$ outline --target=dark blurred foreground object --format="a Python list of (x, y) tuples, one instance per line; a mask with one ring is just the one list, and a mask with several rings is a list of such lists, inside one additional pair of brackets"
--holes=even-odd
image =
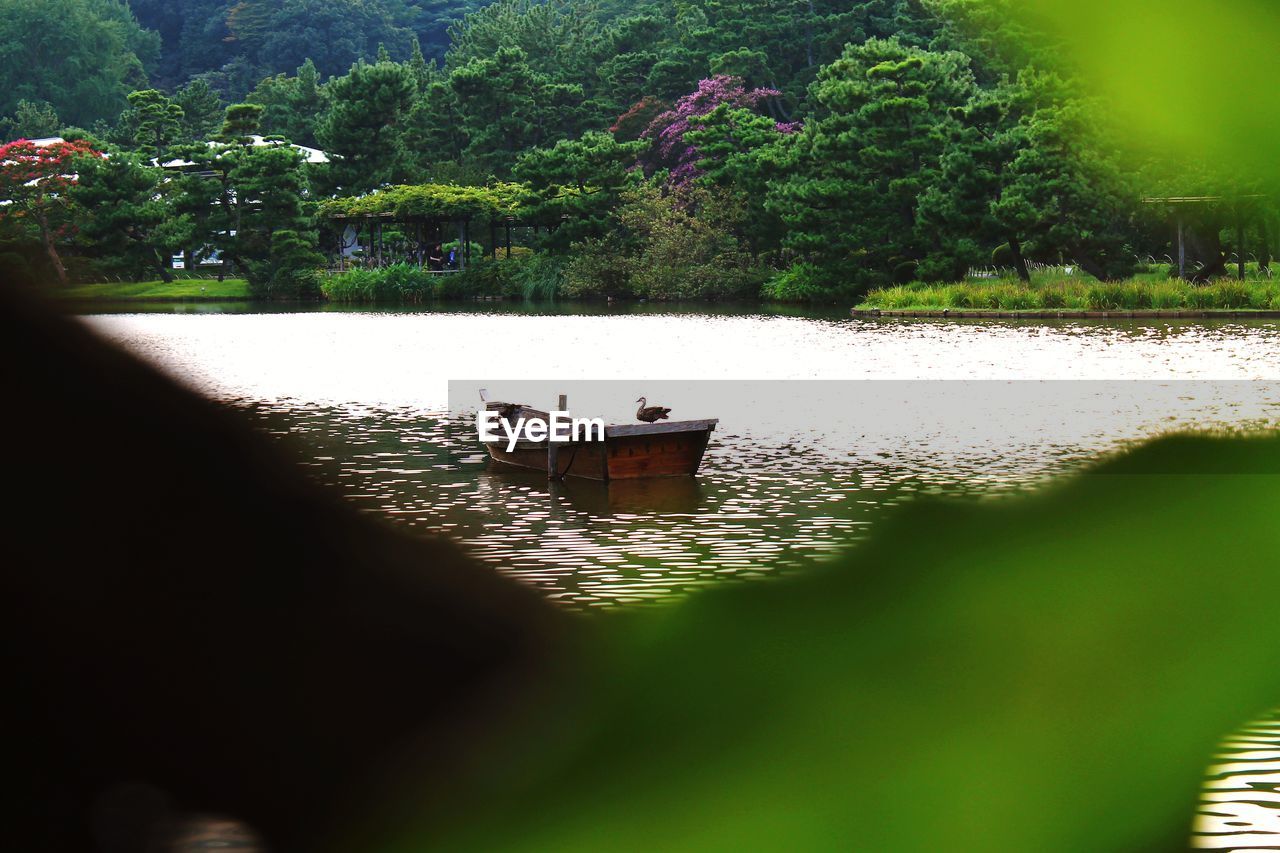
[(5, 801), (7, 849), (132, 851), (228, 840), (214, 822), (183, 823), (181, 815), (199, 812), (247, 820), (275, 851), (600, 850), (1165, 851), (1186, 849), (1199, 783), (1220, 738), (1280, 703), (1280, 439), (1170, 438), (1026, 498), (969, 504), (917, 501), (883, 521), (870, 539), (827, 569), (769, 583), (731, 585), (588, 630), (443, 545), (406, 538), (354, 512), (303, 478), (235, 415), (208, 404), (1, 289), (11, 503), (3, 538), (8, 575), (6, 768), (21, 792)]
[(518, 710), (531, 685), (547, 677), (546, 662), (568, 620), (534, 593), (470, 561), (448, 543), (405, 536), (358, 512), (307, 479), (272, 442), (233, 413), (201, 399), (8, 286), (0, 286), (7, 505), (4, 516), (6, 694), (5, 767), (9, 779), (3, 847), (18, 851), (156, 850), (154, 836), (175, 814), (194, 812), (234, 816), (257, 828), (274, 851), (319, 850), (354, 811), (373, 814), (404, 766), (425, 797), (484, 731)]

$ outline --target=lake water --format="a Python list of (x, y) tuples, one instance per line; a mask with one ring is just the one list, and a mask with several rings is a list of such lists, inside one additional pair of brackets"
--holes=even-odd
[[(317, 478), (341, 486), (356, 505), (414, 530), (442, 533), (571, 609), (649, 606), (712, 584), (760, 582), (827, 558), (867, 534), (885, 511), (920, 494), (1000, 495), (1026, 489), (1136, 440), (1179, 428), (1264, 429), (1280, 426), (1280, 321), (1176, 322), (854, 321), (834, 312), (744, 310), (735, 306), (687, 311), (653, 305), (539, 310), (503, 303), (479, 303), (443, 311), (296, 310), (207, 305), (137, 307), (85, 317), (88, 324), (206, 395), (242, 407), (297, 450)], [(627, 423), (638, 396), (672, 407), (674, 419), (718, 417), (721, 421), (697, 479), (627, 483), (547, 482), (545, 474), (498, 468), (487, 461), (476, 442), (473, 415), (481, 386), (494, 397), (549, 408), (557, 393), (568, 393), (572, 411)], [(1273, 721), (1227, 750), (1233, 761), (1210, 782), (1196, 846), (1206, 849), (1280, 848), (1280, 738)]]

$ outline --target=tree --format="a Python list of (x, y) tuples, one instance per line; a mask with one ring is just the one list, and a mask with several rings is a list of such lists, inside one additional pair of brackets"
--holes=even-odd
[(228, 179), (235, 192), (235, 237), (230, 240), (232, 254), (245, 270), (254, 293), (263, 297), (312, 296), (317, 284), (310, 272), (324, 263), (316, 249), (317, 237), (304, 210), (304, 198), (308, 191), (304, 155), (287, 144), (276, 144), (231, 151), (224, 155), (230, 164)]
[(468, 15), (477, 11), (487, 5), (487, 0), (410, 0), (409, 4), (418, 12), (413, 26), (420, 42), (420, 48), (425, 57), (434, 60), (443, 59), (450, 45), (449, 30), (458, 24)]
[(0, 115), (13, 115), (20, 100), (48, 103), (67, 124), (87, 126), (100, 119), (113, 120), (125, 104), (125, 96), (132, 90), (146, 88), (146, 68), (158, 57), (160, 41), (156, 35), (141, 29), (126, 4), (108, 0), (6, 0), (0, 20)]
[(418, 92), (403, 127), (401, 141), (412, 179), (440, 181), (442, 169), (456, 176), (469, 172), (470, 182), (483, 183), (486, 174), (484, 169), (464, 160), (463, 154), (468, 144), (462, 112), (459, 108), (457, 97), (447, 78), (442, 78), (437, 70), (428, 66), (426, 79), (418, 82)]
[(6, 139), (28, 139), (50, 137), (56, 134), (62, 126), (55, 109), (46, 102), (34, 102), (26, 100), (19, 100), (14, 115), (10, 118), (0, 119), (0, 134)]
[(983, 254), (1002, 242), (1007, 248), (1010, 263), (1023, 281), (1031, 281), (1024, 246), (1025, 235), (1007, 218), (995, 214), (1013, 177), (1010, 166), (1017, 154), (1027, 146), (1028, 139), (1019, 102), (1023, 87), (1007, 83), (991, 90), (978, 92), (970, 102), (953, 114), (960, 120), (953, 128), (953, 136), (941, 159), (937, 178), (920, 199), (919, 220), (934, 234), (931, 257), (924, 265), (921, 277), (950, 279), (960, 278), (969, 267), (993, 262), (999, 254)]
[(531, 71), (555, 82), (584, 86), (595, 77), (596, 62), (602, 43), (601, 31), (590, 4), (579, 0), (498, 0), (469, 15), (450, 30), (452, 44), (446, 59), (446, 69), (451, 71), (477, 61), (491, 58), (503, 50), (519, 50)]
[(228, 28), (240, 43), (246, 55), (262, 73), (276, 73), (296, 68), (310, 58), (322, 75), (336, 75), (361, 59), (373, 57), (379, 45), (385, 45), (392, 58), (408, 58), (413, 38), (414, 11), (401, 0), (289, 0), (261, 3), (272, 8), (260, 20), (254, 17), (243, 23), (233, 24), (232, 16), (240, 6), (253, 10), (258, 0), (246, 0), (233, 7), (228, 16)]
[(1005, 189), (991, 211), (1005, 230), (1026, 235), (1041, 253), (1052, 252), (1073, 261), (1092, 276), (1104, 280), (1120, 279), (1133, 273), (1134, 254), (1128, 241), (1130, 222), (1137, 205), (1137, 196), (1119, 163), (1099, 136), (1095, 120), (1096, 106), (1085, 101), (1073, 101), (1055, 108), (1038, 110), (1025, 121), (1026, 143), (1010, 164)]
[(780, 94), (775, 90), (746, 88), (742, 79), (728, 76), (716, 76), (699, 82), (695, 91), (679, 99), (672, 109), (655, 117), (644, 133), (644, 137), (652, 141), (652, 152), (645, 160), (646, 170), (651, 173), (660, 168), (669, 169), (668, 184), (675, 188), (686, 187), (700, 176), (699, 162), (703, 156), (687, 137), (694, 119), (709, 114), (722, 106), (750, 112), (766, 100)]
[(182, 245), (216, 250), (245, 273), (254, 292), (264, 296), (282, 295), (282, 290), (308, 289), (316, 283), (307, 271), (323, 262), (315, 255), (316, 237), (303, 203), (309, 189), (303, 153), (284, 143), (250, 146), (232, 143), (175, 148), (175, 153), (194, 164), (172, 183), (173, 210), (184, 229), (178, 239)]
[(221, 99), (204, 80), (197, 79), (178, 90), (173, 99), (183, 110), (181, 137), (187, 142), (201, 142), (210, 140), (221, 125), (225, 111), (225, 107)]
[(372, 64), (357, 62), (345, 76), (332, 80), (328, 86), (329, 107), (317, 126), (316, 135), (321, 145), (332, 158), (329, 179), (330, 184), (348, 194), (369, 190), (386, 183), (399, 183), (403, 165), (400, 135), (401, 125), (414, 102), (415, 88), (409, 69), (399, 64), (387, 62)]
[(122, 274), (136, 275), (145, 270), (157, 270), (165, 281), (171, 280), (168, 259), (170, 250), (181, 245), (176, 239), (178, 233), (169, 224), (171, 210), (167, 199), (161, 190), (161, 170), (150, 166), (138, 155), (114, 151), (111, 157), (83, 156), (74, 161), (79, 180), (67, 191), (75, 210), (78, 241), (91, 256), (96, 256), (105, 267)]
[(784, 233), (781, 221), (766, 205), (769, 183), (784, 175), (787, 138), (799, 130), (799, 124), (781, 123), (745, 108), (723, 103), (705, 115), (691, 117), (684, 139), (697, 153), (696, 168), (699, 182), (719, 188), (720, 199), (731, 198), (735, 202), (725, 210), (741, 212), (739, 219), (724, 218), (724, 223), (750, 246), (753, 254), (778, 248)]
[(75, 162), (81, 157), (101, 155), (84, 142), (62, 142), (40, 147), (27, 140), (19, 140), (0, 147), (0, 196), (10, 203), (0, 208), (0, 219), (20, 227), (25, 225), (33, 228), (48, 258), (59, 283), (65, 285), (68, 281), (66, 269), (57, 249), (57, 243), (68, 236), (72, 229), (74, 201), (68, 192), (75, 181)]
[(154, 88), (132, 92), (128, 96), (129, 109), (121, 116), (121, 124), (125, 129), (135, 149), (153, 158), (162, 156), (168, 147), (181, 138), (184, 113), (182, 107)]
[(576, 246), (565, 271), (565, 292), (573, 296), (641, 296), (660, 299), (698, 298), (715, 299), (758, 295), (763, 275), (753, 259), (714, 218), (696, 215), (694, 211), (718, 207), (707, 199), (708, 190), (694, 186), (682, 198), (651, 185), (643, 185), (626, 192), (617, 214), (619, 228), (603, 239), (590, 239)]
[(524, 218), (559, 226), (549, 233), (550, 246), (564, 250), (571, 244), (587, 239), (603, 237), (616, 226), (611, 217), (624, 192), (637, 186), (639, 176), (634, 167), (638, 155), (645, 146), (643, 142), (621, 143), (606, 133), (592, 130), (577, 140), (563, 140), (548, 148), (530, 150), (519, 159), (514, 170), (516, 180), (529, 183), (537, 194), (538, 201), (528, 206)]
[(263, 79), (245, 100), (264, 106), (262, 129), (265, 133), (282, 136), (295, 143), (310, 146), (317, 146), (316, 125), (327, 108), (328, 100), (320, 82), (320, 75), (314, 63), (309, 59), (297, 69), (295, 76), (277, 75)]
[(218, 140), (226, 143), (247, 144), (251, 141), (251, 137), (259, 133), (264, 109), (261, 105), (247, 103), (231, 104), (226, 108), (224, 121), (218, 135)]
[(453, 70), (449, 78), (468, 143), (464, 156), (499, 177), (508, 174), (515, 157), (524, 151), (578, 135), (581, 129), (583, 89), (578, 85), (558, 83), (530, 67), (522, 48), (504, 46), (491, 58), (473, 60)]
[(811, 91), (822, 116), (808, 122), (789, 147), (788, 178), (772, 183), (767, 203), (789, 228), (786, 246), (824, 269), (831, 283), (855, 288), (915, 277), (917, 264), (927, 254), (933, 237), (919, 227), (918, 199), (937, 179), (941, 159), (956, 122), (953, 111), (967, 103), (975, 92), (966, 56), (955, 53), (932, 53), (891, 40), (873, 39), (861, 45), (849, 45), (841, 59), (823, 69)]

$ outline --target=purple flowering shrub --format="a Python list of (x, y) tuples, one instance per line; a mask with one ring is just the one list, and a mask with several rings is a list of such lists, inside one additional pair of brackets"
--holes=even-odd
[[(691, 128), (690, 118), (707, 115), (721, 105), (727, 105), (732, 108), (755, 109), (766, 99), (782, 95), (779, 91), (765, 88), (747, 89), (742, 78), (726, 75), (715, 75), (698, 83), (695, 91), (679, 99), (673, 108), (656, 116), (641, 137), (651, 139), (654, 145), (650, 161), (645, 164), (647, 173), (665, 167), (669, 169), (668, 185), (678, 189), (687, 188), (701, 173), (697, 165), (700, 155), (696, 148), (685, 140), (685, 135)], [(799, 123), (777, 123), (778, 133), (793, 133), (799, 129)]]

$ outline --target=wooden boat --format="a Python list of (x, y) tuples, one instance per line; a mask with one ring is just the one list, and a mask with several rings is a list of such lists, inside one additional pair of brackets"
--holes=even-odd
[[(549, 478), (578, 477), (601, 481), (625, 480), (659, 477), (688, 477), (696, 474), (718, 419), (661, 422), (652, 424), (605, 425), (605, 441), (584, 441), (551, 445), (549, 441), (519, 440), (514, 449), (509, 451), (506, 436), (484, 443), (489, 456), (499, 463), (546, 472)], [(547, 420), (550, 413), (519, 405), (510, 415), (512, 420), (537, 418)], [(486, 410), (500, 411), (507, 407), (503, 402), (485, 402)]]

